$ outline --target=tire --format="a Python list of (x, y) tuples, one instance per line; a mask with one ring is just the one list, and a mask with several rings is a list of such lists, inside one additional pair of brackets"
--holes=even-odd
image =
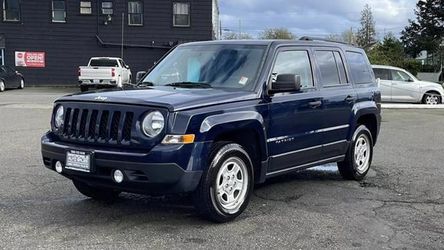
[(0, 92), (4, 92), (6, 88), (4, 83), (1, 79), (0, 81)]
[(209, 156), (210, 162), (208, 168), (204, 173), (201, 179), (199, 186), (193, 194), (194, 205), (199, 213), (205, 218), (215, 222), (221, 223), (233, 220), (243, 212), (248, 205), (251, 195), (254, 183), (253, 174), (253, 167), (252, 162), (246, 150), (239, 144), (228, 142), (217, 142), (213, 147)]
[(19, 89), (24, 89), (25, 86), (25, 82), (23, 78), (21, 78), (20, 84), (18, 88)]
[(432, 92), (428, 92), (424, 94), (422, 101), (423, 104), (431, 105), (435, 105), (443, 103), (442, 102), (442, 98), (439, 93)]
[(359, 125), (355, 131), (352, 138), (352, 142), (350, 145), (345, 157), (344, 161), (338, 163), (338, 169), (343, 178), (349, 180), (353, 180), (360, 181), (365, 177), (369, 170), (371, 165), (373, 154), (373, 140), (372, 135), (368, 128), (364, 125)]
[(78, 181), (73, 180), (73, 183), (77, 190), (84, 195), (93, 199), (101, 201), (111, 202), (115, 200), (118, 196), (120, 192), (115, 191), (110, 189), (98, 188), (90, 186), (85, 183)]
[(89, 90), (89, 86), (85, 85), (80, 85), (80, 88), (81, 92), (85, 92)]

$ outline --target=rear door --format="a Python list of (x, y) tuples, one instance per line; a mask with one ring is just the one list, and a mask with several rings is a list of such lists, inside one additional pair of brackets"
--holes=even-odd
[(269, 111), (269, 125), (267, 133), (268, 136), (267, 145), (270, 157), (270, 161), (267, 176), (274, 175), (288, 170), (302, 167), (306, 164), (318, 160), (322, 150), (322, 143), (319, 131), (323, 127), (322, 106), (322, 97), (319, 89), (315, 87), (315, 81), (313, 73), (313, 67), (310, 49), (295, 47), (286, 47), (278, 50), (270, 78), (269, 84), (276, 79), (276, 76), (280, 74), (295, 74), (300, 76), (302, 88), (300, 92), (278, 93), (270, 96)]
[(314, 53), (321, 87), (321, 92), (324, 99), (323, 124), (321, 131), (323, 146), (322, 156), (326, 158), (332, 158), (344, 154), (347, 148), (347, 137), (350, 127), (350, 120), (352, 116), (352, 108), (356, 101), (357, 97), (347, 72), (344, 62), (344, 56), (341, 50), (333, 48), (316, 48)]
[(373, 68), (374, 74), (375, 74), (375, 78), (379, 79), (379, 85), (381, 93), (381, 97), (382, 101), (387, 102), (391, 102), (392, 100), (392, 79), (391, 72), (389, 69), (379, 68)]
[(417, 102), (420, 98), (421, 95), (420, 90), (420, 85), (413, 80), (408, 74), (402, 71), (393, 69), (389, 71), (391, 71), (392, 83), (392, 101), (397, 102)]

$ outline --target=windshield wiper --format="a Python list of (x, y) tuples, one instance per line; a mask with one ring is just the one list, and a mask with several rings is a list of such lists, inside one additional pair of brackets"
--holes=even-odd
[(175, 83), (166, 84), (165, 86), (179, 87), (182, 88), (212, 88), (212, 86), (211, 85), (207, 83), (195, 82), (173, 82)]
[(136, 85), (139, 86), (143, 86), (141, 85), (148, 86), (154, 86), (154, 83), (152, 82), (146, 81), (148, 82), (140, 82)]

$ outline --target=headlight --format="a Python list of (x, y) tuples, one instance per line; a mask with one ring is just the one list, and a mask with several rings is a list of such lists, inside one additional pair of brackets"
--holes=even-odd
[(142, 130), (146, 136), (150, 137), (154, 137), (160, 134), (164, 127), (165, 122), (164, 121), (164, 116), (158, 111), (153, 111), (155, 112), (151, 112), (147, 115), (145, 117), (142, 123)]
[(54, 124), (55, 128), (61, 128), (59, 127), (63, 126), (64, 120), (64, 109), (62, 105), (58, 106), (57, 110), (54, 117)]

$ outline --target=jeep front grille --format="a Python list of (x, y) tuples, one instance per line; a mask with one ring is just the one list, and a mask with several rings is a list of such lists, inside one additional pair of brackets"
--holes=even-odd
[(131, 143), (133, 123), (134, 121), (134, 113), (130, 111), (115, 111), (107, 110), (87, 109), (67, 107), (65, 108), (64, 126), (60, 129), (58, 134), (63, 139), (71, 141), (113, 144), (119, 144), (128, 145)]

